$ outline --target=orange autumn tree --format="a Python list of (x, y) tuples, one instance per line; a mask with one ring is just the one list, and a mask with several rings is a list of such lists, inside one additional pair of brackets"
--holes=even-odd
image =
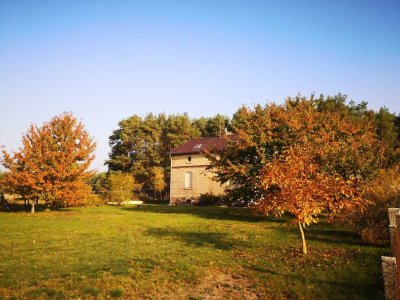
[(18, 152), (8, 153), (4, 150), (2, 152), (3, 156), (1, 160), (2, 165), (9, 171), (2, 184), (8, 193), (17, 194), (22, 198), (31, 202), (33, 212), (35, 203), (42, 199), (48, 206), (59, 207), (81, 205), (91, 193), (90, 187), (86, 184), (86, 180), (93, 174), (87, 170), (94, 157), (95, 144), (82, 123), (75, 118), (71, 113), (63, 113), (42, 126), (31, 125), (27, 132), (22, 138), (22, 146)]
[(298, 97), (294, 99), (288, 99), (284, 105), (268, 105), (264, 107), (258, 105), (252, 110), (243, 106), (236, 114), (234, 120), (236, 135), (236, 141), (212, 158), (212, 167), (216, 171), (218, 179), (223, 182), (230, 181), (228, 195), (244, 200), (253, 202), (255, 211), (264, 214), (272, 214), (278, 217), (286, 212), (293, 216), (292, 222), (298, 225), (302, 237), (303, 253), (308, 253), (304, 233), (304, 227), (317, 222), (319, 214), (325, 211), (331, 216), (344, 209), (362, 208), (366, 203), (363, 197), (369, 180), (375, 176), (381, 160), (382, 146), (375, 132), (374, 123), (366, 118), (356, 118), (345, 113), (318, 110), (316, 100)]

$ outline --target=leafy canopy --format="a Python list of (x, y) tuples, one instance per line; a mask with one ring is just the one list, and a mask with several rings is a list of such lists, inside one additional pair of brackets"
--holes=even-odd
[(364, 106), (337, 106), (341, 109), (335, 109), (335, 99), (329, 98), (325, 108), (321, 99), (299, 97), (289, 98), (284, 105), (269, 104), (265, 106), (257, 105), (252, 109), (245, 107), (240, 108), (234, 117), (233, 122), (236, 138), (226, 149), (208, 157), (212, 160), (212, 167), (217, 174), (217, 178), (222, 182), (230, 182), (228, 194), (235, 201), (253, 202), (255, 210), (262, 213), (279, 216), (288, 211), (294, 217), (293, 221), (299, 224), (302, 233), (302, 227), (318, 221), (318, 216), (324, 209), (332, 215), (343, 209), (353, 209), (365, 205), (364, 196), (367, 184), (387, 162), (387, 146), (377, 133), (375, 119), (366, 111)]
[(0, 162), (8, 171), (3, 183), (7, 191), (18, 195), (29, 200), (44, 200), (47, 204), (59, 207), (82, 204), (92, 191), (85, 181), (93, 174), (87, 170), (94, 157), (95, 144), (82, 123), (75, 118), (71, 113), (63, 113), (41, 126), (31, 125), (27, 132), (22, 138), (22, 146), (18, 152), (8, 153), (4, 150), (2, 151), (3, 157)]

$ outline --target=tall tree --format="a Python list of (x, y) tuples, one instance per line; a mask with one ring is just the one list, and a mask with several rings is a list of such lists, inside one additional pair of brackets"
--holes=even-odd
[(222, 114), (218, 114), (213, 117), (211, 117), (207, 119), (206, 130), (206, 136), (212, 136), (221, 137), (225, 135), (225, 130), (231, 131), (231, 126), (230, 119), (228, 116), (220, 115)]
[(168, 116), (164, 133), (165, 141), (166, 146), (167, 144), (168, 153), (173, 149), (179, 146), (183, 143), (193, 138), (197, 138), (201, 136), (201, 132), (194, 126), (192, 121), (186, 112), (185, 114), (170, 115)]
[(22, 139), (23, 146), (18, 151), (10, 154), (3, 150), (2, 165), (10, 171), (6, 177), (4, 185), (11, 192), (31, 201), (32, 205), (39, 200), (44, 200), (48, 205), (60, 207), (82, 204), (92, 191), (85, 181), (93, 174), (87, 170), (94, 157), (95, 144), (82, 123), (75, 118), (70, 112), (55, 117), (49, 122), (40, 127), (32, 124)]

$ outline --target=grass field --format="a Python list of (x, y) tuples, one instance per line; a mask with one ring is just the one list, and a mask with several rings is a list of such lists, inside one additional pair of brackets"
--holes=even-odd
[(253, 217), (247, 209), (207, 207), (172, 207), (164, 205), (146, 205), (142, 207), (99, 207), (72, 209), (32, 214), (22, 212), (14, 213), (0, 212), (0, 298), (69, 298), (117, 298), (186, 299), (371, 299), (383, 299), (383, 291), (379, 257), (388, 253), (388, 248), (365, 245), (354, 239), (350, 232), (323, 223), (306, 230), (310, 254), (305, 258), (300, 251), (301, 243), (297, 229), (280, 220), (269, 218)]

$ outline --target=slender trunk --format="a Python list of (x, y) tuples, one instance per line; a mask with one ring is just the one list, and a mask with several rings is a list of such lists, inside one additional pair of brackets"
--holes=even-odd
[(302, 224), (300, 222), (298, 223), (302, 239), (302, 246), (303, 254), (307, 255), (307, 247), (304, 233)]
[(31, 206), (31, 213), (35, 213), (35, 203), (36, 202), (32, 201)]

